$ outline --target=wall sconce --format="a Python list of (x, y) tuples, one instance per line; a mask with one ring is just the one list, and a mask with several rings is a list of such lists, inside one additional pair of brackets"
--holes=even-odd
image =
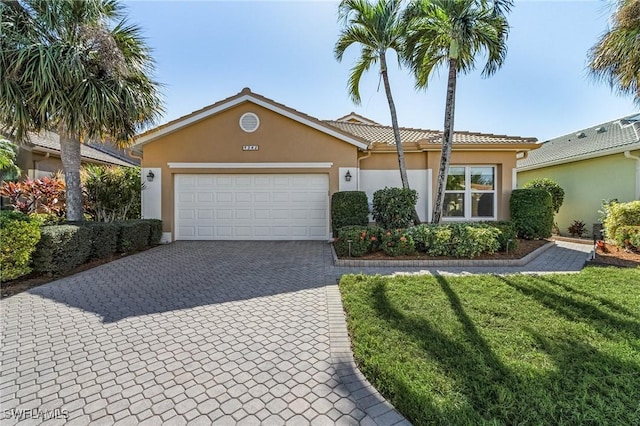
[(152, 182), (154, 180), (155, 174), (150, 170), (147, 175), (146, 177), (149, 182)]
[(352, 177), (350, 173), (350, 171), (347, 171), (344, 177), (346, 178), (344, 179), (348, 182), (350, 181)]

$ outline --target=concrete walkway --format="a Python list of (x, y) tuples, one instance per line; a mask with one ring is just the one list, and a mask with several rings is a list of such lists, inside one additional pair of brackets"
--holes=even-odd
[[(0, 423), (5, 424), (53, 424), (343, 424), (408, 424), (357, 371), (352, 356), (336, 280), (341, 274), (350, 272), (387, 273), (407, 272), (434, 273), (420, 268), (383, 268), (364, 270), (334, 267), (328, 244), (318, 242), (182, 242), (160, 247), (65, 278), (1, 301), (0, 394)], [(537, 272), (579, 270), (586, 258), (586, 246), (563, 244), (549, 250), (528, 267), (504, 271), (479, 271), (474, 268), (439, 268), (437, 273), (514, 272)]]

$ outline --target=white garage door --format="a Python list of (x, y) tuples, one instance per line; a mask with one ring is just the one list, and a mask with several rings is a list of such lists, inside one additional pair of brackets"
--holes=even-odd
[(176, 240), (322, 240), (329, 238), (328, 181), (328, 174), (220, 174), (188, 175), (175, 175), (175, 200)]

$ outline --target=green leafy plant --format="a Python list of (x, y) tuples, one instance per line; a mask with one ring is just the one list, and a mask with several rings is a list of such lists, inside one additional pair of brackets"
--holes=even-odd
[(149, 241), (149, 245), (152, 246), (159, 244), (162, 236), (163, 230), (163, 225), (161, 220), (157, 219), (142, 219), (149, 224), (150, 228)]
[(500, 232), (497, 228), (490, 227), (482, 225), (464, 224), (452, 224), (451, 245), (452, 250), (450, 255), (457, 257), (473, 258), (483, 253), (492, 254), (499, 250), (500, 246), (498, 239)]
[(516, 229), (518, 236), (525, 239), (536, 239), (547, 238), (551, 236), (553, 221), (553, 207), (551, 194), (546, 189), (538, 188), (531, 188), (527, 189), (519, 189), (513, 190), (510, 200), (511, 219)]
[(369, 214), (368, 201), (366, 193), (361, 191), (343, 191), (332, 194), (331, 206), (332, 222), (332, 226), (335, 236), (338, 229), (347, 226), (355, 225), (360, 226), (367, 226), (369, 221), (368, 214)]
[(339, 229), (337, 238), (334, 241), (334, 247), (338, 256), (345, 257), (345, 256), (360, 257), (370, 252), (375, 242), (378, 240), (379, 236), (376, 230), (371, 230), (365, 226), (347, 226)]
[(510, 251), (515, 251), (518, 247), (518, 243), (517, 232), (513, 222), (509, 221), (493, 221), (489, 222), (480, 222), (483, 224), (490, 227), (496, 228), (499, 232), (497, 239), (499, 244), (499, 249), (497, 250), (501, 252)]
[(109, 222), (140, 218), (141, 204), (141, 192), (144, 188), (140, 174), (140, 168), (136, 167), (108, 166), (100, 165), (86, 165), (82, 170), (83, 191), (86, 200), (85, 211), (98, 222)]
[(374, 193), (373, 202), (373, 216), (377, 225), (385, 229), (393, 229), (406, 228), (412, 225), (415, 207), (418, 197), (417, 191), (410, 189), (385, 187), (384, 189), (379, 190)]
[(91, 246), (90, 257), (95, 259), (100, 258), (105, 258), (113, 255), (117, 251), (119, 235), (120, 235), (121, 227), (119, 223), (112, 223), (89, 221), (78, 223), (78, 226), (83, 226), (88, 227), (91, 231)]
[(539, 178), (528, 182), (523, 185), (523, 189), (538, 188), (544, 189), (551, 194), (552, 200), (553, 211), (557, 213), (562, 205), (563, 204), (565, 192), (556, 182), (549, 178)]
[(415, 253), (415, 243), (411, 234), (411, 233), (403, 229), (391, 229), (393, 230), (388, 230), (383, 233), (381, 239), (381, 247), (385, 254), (392, 256), (409, 255)]
[(0, 137), (0, 180), (5, 181), (12, 181), (19, 178), (21, 171), (16, 163), (17, 155), (17, 148), (15, 144), (4, 138)]
[(573, 236), (582, 237), (587, 231), (586, 226), (584, 222), (579, 220), (574, 220), (570, 226), (569, 225), (568, 230), (571, 236)]
[(640, 249), (640, 244), (638, 244), (640, 237), (640, 226), (624, 225), (626, 226), (619, 226), (616, 230), (616, 232), (614, 236), (614, 240), (617, 246), (622, 247), (629, 249)]
[(31, 272), (30, 262), (32, 253), (33, 253), (40, 238), (40, 226), (37, 220), (19, 212), (9, 211), (0, 211), (0, 281), (5, 281), (14, 279), (27, 274)]
[(86, 262), (91, 254), (92, 246), (92, 231), (89, 227), (69, 224), (61, 225), (47, 226), (41, 227), (41, 238), (37, 245), (33, 255), (34, 271), (55, 275), (65, 273)]
[(624, 203), (613, 202), (607, 205), (603, 206), (606, 212), (606, 217), (603, 223), (606, 237), (615, 240), (618, 244), (618, 228), (625, 226), (640, 226), (640, 200)]
[(120, 232), (118, 242), (117, 251), (122, 253), (139, 251), (149, 245), (151, 230), (149, 222), (142, 220), (131, 220), (129, 221), (117, 222), (120, 227)]
[(0, 189), (0, 195), (8, 198), (10, 203), (14, 209), (25, 214), (41, 213), (54, 215), (61, 217), (65, 215), (65, 182), (60, 177), (52, 176), (33, 180), (29, 179), (19, 182), (5, 182)]

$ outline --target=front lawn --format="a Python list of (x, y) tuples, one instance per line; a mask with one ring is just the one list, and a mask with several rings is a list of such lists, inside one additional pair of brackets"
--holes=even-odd
[(363, 373), (392, 404), (416, 425), (447, 424), (600, 424), (613, 425), (640, 424), (640, 269), (587, 268), (578, 274), (531, 276), (495, 276), (483, 275), (462, 277), (430, 276), (375, 277), (360, 275), (343, 276), (340, 285), (356, 359)]

